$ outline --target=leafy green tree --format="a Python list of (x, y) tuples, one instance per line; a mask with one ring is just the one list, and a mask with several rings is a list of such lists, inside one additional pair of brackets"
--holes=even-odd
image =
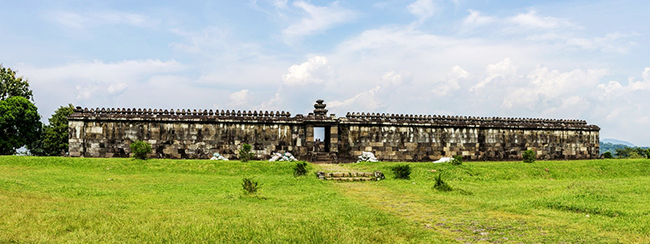
[(43, 126), (42, 132), (40, 137), (37, 141), (27, 146), (31, 154), (39, 156), (60, 156), (65, 154), (68, 150), (68, 116), (73, 113), (74, 108), (72, 104), (68, 104), (68, 106), (62, 106), (57, 109), (50, 119), (48, 119), (50, 125)]
[(12, 96), (0, 101), (0, 155), (6, 155), (15, 154), (16, 150), (17, 149), (32, 143), (38, 139), (41, 126), (40, 115), (38, 114), (36, 106), (26, 98), (21, 96)]
[(20, 96), (32, 101), (33, 101), (33, 94), (29, 87), (28, 80), (21, 77), (16, 77), (16, 72), (10, 68), (5, 68), (0, 63), (0, 100), (5, 100), (10, 97), (15, 96)]
[(646, 149), (645, 149), (638, 147), (627, 147), (618, 149), (620, 148), (615, 149), (617, 157), (620, 158), (642, 158), (647, 156)]

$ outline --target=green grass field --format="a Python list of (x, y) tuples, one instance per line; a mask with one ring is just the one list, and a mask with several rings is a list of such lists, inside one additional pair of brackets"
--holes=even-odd
[[(539, 161), (532, 164), (517, 162), (466, 162), (460, 166), (426, 163), (408, 163), (412, 168), (411, 180), (395, 180), (390, 168), (398, 164), (388, 162), (339, 165), (311, 165), (308, 176), (294, 177), (292, 168), (295, 163), (279, 162), (223, 162), (203, 160), (150, 160), (0, 156), (0, 243), (78, 243), (101, 242), (112, 243), (207, 242), (232, 243), (478, 243), (650, 243), (650, 160)], [(344, 183), (318, 180), (314, 173), (318, 170), (333, 172), (380, 170), (386, 174), (386, 180), (375, 182), (354, 182)], [(251, 177), (262, 184), (259, 191), (253, 195), (243, 194), (241, 182), (244, 177)], [(456, 190), (449, 192), (437, 192), (432, 187), (438, 174)]]

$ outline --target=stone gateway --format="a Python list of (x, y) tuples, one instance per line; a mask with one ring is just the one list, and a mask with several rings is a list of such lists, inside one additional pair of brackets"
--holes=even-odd
[(482, 117), (364, 113), (348, 113), (344, 118), (329, 114), (322, 100), (317, 100), (314, 111), (305, 116), (300, 114), (292, 116), (289, 112), (214, 110), (110, 109), (101, 108), (91, 109), (77, 107), (69, 117), (69, 154), (75, 157), (128, 157), (130, 153), (129, 144), (140, 139), (151, 144), (153, 151), (150, 156), (156, 158), (209, 159), (214, 152), (236, 160), (238, 151), (244, 143), (251, 144), (258, 159), (267, 159), (275, 152), (281, 153), (290, 152), (298, 159), (316, 162), (351, 162), (364, 152), (373, 152), (378, 159), (384, 161), (433, 161), (441, 158), (462, 155), (464, 160), (520, 160), (523, 151), (530, 149), (536, 151), (538, 159), (570, 160), (575, 159), (594, 159), (599, 157), (599, 126), (589, 125), (583, 120)]

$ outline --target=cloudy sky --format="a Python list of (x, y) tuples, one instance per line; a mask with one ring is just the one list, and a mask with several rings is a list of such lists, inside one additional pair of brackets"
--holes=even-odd
[(650, 146), (650, 28), (648, 17), (649, 1), (555, 1), (438, 0), (336, 1), (299, 0), (183, 1), (18, 1), (0, 0), (0, 64), (18, 70), (19, 75), (29, 79), (39, 111), (46, 121), (57, 107), (70, 103), (86, 107), (138, 107), (161, 108), (286, 110), (293, 114), (308, 113), (316, 99), (323, 98), (331, 112), (343, 117), (349, 111), (393, 113), (583, 119), (602, 128), (600, 137), (626, 140), (641, 146)]

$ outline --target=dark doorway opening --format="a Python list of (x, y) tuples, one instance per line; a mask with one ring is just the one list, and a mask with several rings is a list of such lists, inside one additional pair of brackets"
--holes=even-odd
[(329, 152), (330, 150), (330, 127), (314, 127), (314, 152)]

